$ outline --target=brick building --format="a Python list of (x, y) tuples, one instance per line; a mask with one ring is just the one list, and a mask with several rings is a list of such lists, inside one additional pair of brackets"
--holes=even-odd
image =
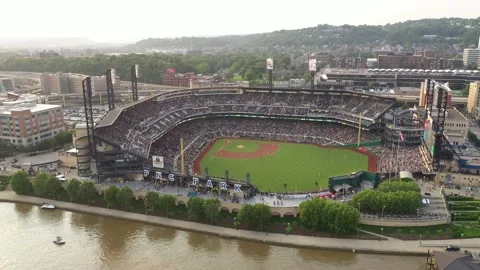
[(190, 84), (195, 82), (199, 79), (198, 78), (195, 74), (196, 73), (191, 72), (191, 73), (180, 74), (166, 73), (162, 78), (162, 84), (165, 85), (183, 87), (190, 87)]
[(3, 102), (3, 106), (0, 107), (0, 140), (18, 145), (22, 145), (26, 146), (38, 143), (46, 139), (53, 138), (55, 135), (64, 130), (63, 108), (59, 105), (41, 104), (34, 102), (27, 102), (20, 100), (15, 101), (9, 101)]

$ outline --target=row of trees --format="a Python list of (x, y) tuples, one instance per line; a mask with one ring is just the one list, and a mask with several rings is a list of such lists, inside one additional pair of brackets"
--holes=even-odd
[[(174, 55), (159, 53), (152, 53), (154, 54), (142, 55), (135, 54), (116, 56), (99, 55), (94, 57), (79, 57), (67, 58), (59, 57), (38, 59), (28, 58), (20, 58), (12, 57), (0, 63), (0, 70), (9, 71), (54, 72), (60, 71), (85, 74), (90, 75), (103, 75), (108, 68), (115, 68), (118, 74), (122, 80), (130, 80), (129, 68), (135, 64), (139, 64), (141, 69), (139, 82), (152, 83), (161, 83), (163, 77), (167, 69), (172, 68), (180, 73), (193, 72), (200, 74), (213, 74), (217, 73), (223, 76), (228, 80), (245, 80), (249, 81), (260, 80), (264, 80), (266, 75), (265, 62), (268, 57), (274, 57), (275, 61), (275, 68), (279, 70), (294, 70), (294, 66), (291, 65), (291, 57), (286, 54), (242, 54), (219, 56), (185, 55)], [(305, 66), (298, 70), (298, 74), (289, 74), (288, 79), (304, 75), (307, 71)]]
[(417, 183), (416, 183), (412, 181), (387, 181), (389, 182), (384, 182), (379, 185), (377, 189), (377, 191), (382, 192), (390, 192), (405, 191), (409, 191), (420, 192), (420, 188)]
[[(31, 182), (29, 175), (23, 171), (19, 171), (12, 176), (11, 181), (12, 188), (17, 194), (28, 195), (33, 194), (40, 197), (55, 198), (62, 194), (66, 194), (71, 202), (85, 203), (89, 205), (95, 203), (95, 199), (98, 198), (98, 192), (93, 182), (87, 181), (81, 181), (71, 178), (64, 189), (59, 181), (53, 176), (42, 173), (37, 174), (35, 178)], [(207, 221), (213, 224), (217, 223), (219, 219), (221, 210), (221, 202), (215, 198), (206, 199), (199, 197), (191, 197), (188, 201), (187, 205), (188, 217), (190, 221)], [(263, 230), (270, 220), (271, 216), (271, 211), (269, 206), (264, 204), (257, 204), (253, 205), (245, 205), (240, 211), (235, 221), (235, 226), (243, 225), (247, 228), (256, 228)], [(177, 209), (175, 196), (169, 194), (161, 195), (156, 192), (150, 191), (146, 195), (143, 201), (146, 214), (152, 214), (157, 210), (162, 212), (168, 217), (174, 216)], [(104, 191), (103, 198), (108, 208), (117, 207), (121, 207), (128, 211), (131, 209), (133, 198), (133, 191), (128, 187), (119, 187), (112, 185)]]
[(66, 194), (71, 202), (81, 202), (89, 204), (94, 203), (98, 192), (93, 182), (87, 181), (80, 182), (76, 179), (72, 179), (68, 182), (66, 190), (63, 188), (60, 182), (54, 176), (42, 173), (38, 173), (31, 182), (30, 177), (25, 171), (17, 171), (11, 178), (10, 183), (12, 188), (17, 194), (24, 195), (28, 195), (33, 194), (37, 196), (55, 199), (59, 196)]
[(420, 190), (415, 182), (405, 182), (398, 180), (394, 181), (384, 182), (380, 184), (377, 190), (365, 190), (358, 193), (354, 196), (351, 202), (353, 206), (358, 207), (362, 212), (373, 213), (386, 213), (407, 214), (416, 213), (416, 211), (421, 205), (421, 198)]
[(299, 209), (300, 221), (303, 226), (314, 231), (328, 231), (336, 233), (348, 233), (353, 231), (358, 228), (359, 224), (360, 216), (358, 209), (347, 204), (341, 203), (337, 203), (333, 201), (319, 198), (313, 198), (315, 199), (305, 201), (300, 204)]

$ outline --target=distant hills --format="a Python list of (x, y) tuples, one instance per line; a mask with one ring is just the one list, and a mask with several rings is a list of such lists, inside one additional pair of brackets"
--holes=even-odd
[(295, 48), (308, 49), (317, 49), (336, 47), (343, 45), (353, 45), (358, 46), (375, 44), (380, 45), (384, 44), (408, 47), (420, 44), (425, 45), (433, 44), (438, 45), (451, 45), (456, 44), (463, 47), (477, 45), (480, 34), (480, 17), (476, 19), (448, 18), (436, 19), (425, 19), (377, 26), (367, 25), (361, 25), (355, 26), (349, 25), (335, 26), (324, 24), (313, 27), (295, 30), (283, 30), (267, 33), (245, 35), (210, 37), (151, 38), (142, 40), (126, 47), (130, 50), (142, 51), (147, 50), (171, 50), (175, 49), (198, 50), (221, 50), (225, 51), (246, 50), (269, 50), (274, 49), (278, 50)]
[(0, 38), (0, 48), (9, 49), (43, 49), (58, 48), (62, 47), (67, 48), (85, 48), (113, 46), (111, 44), (97, 43), (87, 38), (81, 37), (68, 37), (64, 38), (60, 37), (30, 38)]

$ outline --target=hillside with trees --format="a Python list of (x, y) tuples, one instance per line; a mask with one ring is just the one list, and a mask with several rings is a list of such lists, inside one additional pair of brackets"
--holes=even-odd
[(262, 51), (273, 50), (280, 51), (287, 48), (301, 48), (318, 50), (326, 46), (378, 44), (399, 45), (406, 47), (421, 44), (444, 44), (451, 45), (456, 44), (462, 47), (466, 47), (477, 44), (480, 33), (480, 17), (476, 19), (448, 18), (436, 19), (426, 19), (383, 25), (361, 25), (355, 26), (349, 25), (335, 26), (324, 24), (308, 28), (293, 30), (283, 30), (267, 33), (236, 36), (201, 37), (159, 38), (151, 38), (143, 40), (129, 46), (129, 49), (140, 51), (153, 48), (169, 49), (178, 48), (187, 48), (193, 50), (200, 50), (249, 51)]

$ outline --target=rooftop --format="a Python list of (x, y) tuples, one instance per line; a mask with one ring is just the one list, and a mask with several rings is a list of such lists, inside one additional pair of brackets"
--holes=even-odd
[(0, 106), (0, 114), (8, 114), (8, 115), (13, 111), (18, 111), (29, 110), (33, 113), (42, 111), (54, 109), (63, 107), (61, 105), (43, 104), (38, 104), (25, 102), (25, 103), (18, 104), (11, 106)]

